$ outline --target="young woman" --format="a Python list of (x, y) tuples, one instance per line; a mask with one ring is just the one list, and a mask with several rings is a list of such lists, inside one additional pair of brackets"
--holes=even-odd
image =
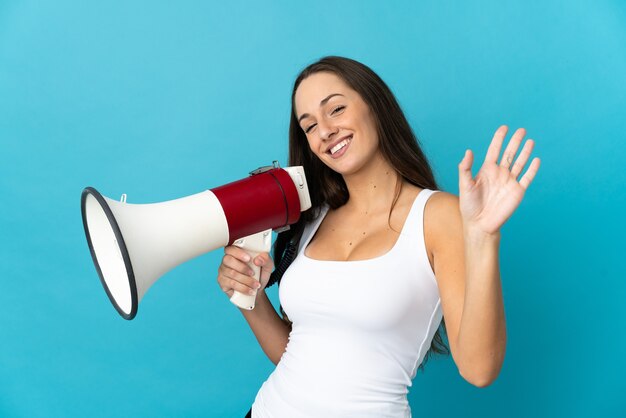
[[(439, 331), (445, 326), (450, 351), (461, 376), (474, 386), (485, 387), (496, 379), (505, 357), (506, 331), (498, 261), (500, 228), (516, 209), (539, 168), (540, 160), (535, 157), (523, 176), (519, 177), (530, 156), (534, 143), (530, 138), (515, 158), (526, 131), (516, 130), (498, 162), (507, 129), (504, 125), (496, 131), (477, 177), (472, 176), (473, 153), (468, 149), (458, 166), (460, 197), (438, 190), (430, 166), (391, 91), (373, 71), (361, 63), (341, 57), (326, 57), (304, 69), (295, 82), (292, 96), (289, 165), (304, 165), (313, 205), (289, 231), (279, 234), (274, 250), (274, 261), (265, 253), (252, 260), (239, 247), (227, 247), (218, 272), (218, 285), (230, 297), (234, 290), (258, 294), (254, 311), (241, 310), (265, 353), (277, 367), (262, 386), (248, 415), (255, 418), (342, 417), (411, 417), (406, 394), (417, 371), (430, 351), (447, 352)], [(275, 265), (284, 266), (283, 255), (291, 251), (296, 254), (281, 280), (279, 290), (282, 317), (275, 311), (264, 291)], [(251, 277), (251, 262), (262, 267), (260, 284)], [(297, 247), (285, 252), (289, 244)]]

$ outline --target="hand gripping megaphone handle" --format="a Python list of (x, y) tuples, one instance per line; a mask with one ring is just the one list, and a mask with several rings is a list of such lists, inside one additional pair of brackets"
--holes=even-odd
[[(250, 266), (254, 272), (254, 277), (258, 282), (260, 279), (260, 275), (261, 267), (255, 265), (252, 260), (259, 254), (263, 252), (269, 252), (271, 248), (272, 232), (272, 228), (264, 231), (235, 240), (234, 245), (245, 250), (251, 258)], [(243, 309), (251, 310), (254, 308), (255, 304), (256, 295), (249, 295), (236, 291), (231, 295), (230, 301), (237, 306)]]

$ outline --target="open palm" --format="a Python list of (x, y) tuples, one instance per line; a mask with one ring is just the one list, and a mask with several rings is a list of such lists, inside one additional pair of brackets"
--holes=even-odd
[(540, 164), (540, 159), (535, 156), (526, 172), (518, 182), (519, 177), (530, 156), (535, 142), (531, 139), (527, 139), (516, 161), (515, 156), (526, 133), (523, 128), (518, 129), (513, 135), (503, 154), (501, 161), (497, 162), (508, 127), (503, 125), (496, 131), (489, 147), (483, 164), (475, 178), (472, 178), (473, 153), (468, 149), (463, 159), (459, 164), (459, 203), (464, 224), (477, 229), (485, 233), (493, 234), (497, 232), (520, 204), (527, 189), (538, 171)]

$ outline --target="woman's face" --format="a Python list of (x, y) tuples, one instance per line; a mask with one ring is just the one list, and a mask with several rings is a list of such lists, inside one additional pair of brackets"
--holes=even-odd
[(340, 78), (333, 73), (325, 72), (319, 72), (311, 75), (303, 80), (296, 91), (294, 100), (296, 116), (307, 138), (311, 151), (331, 169), (343, 175), (353, 174), (374, 160), (378, 152), (378, 137), (374, 119), (370, 110), (359, 94), (353, 90)]

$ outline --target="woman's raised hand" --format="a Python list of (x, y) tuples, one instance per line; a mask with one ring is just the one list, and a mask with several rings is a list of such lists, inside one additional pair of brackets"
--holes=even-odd
[[(225, 254), (219, 267), (217, 280), (220, 288), (231, 298), (235, 290), (247, 295), (254, 295), (260, 289), (264, 289), (268, 282), (270, 275), (274, 268), (274, 262), (268, 253), (261, 253), (252, 260), (247, 252), (240, 248), (235, 246), (229, 246), (224, 249)], [(251, 262), (261, 267), (260, 282), (253, 277), (253, 271), (249, 264)]]
[(473, 154), (471, 150), (467, 150), (463, 159), (459, 164), (459, 201), (464, 227), (480, 231), (487, 234), (496, 234), (502, 226), (520, 204), (525, 192), (534, 178), (540, 166), (540, 159), (535, 156), (522, 178), (518, 179), (531, 154), (534, 144), (532, 138), (526, 141), (518, 157), (514, 160), (517, 151), (526, 133), (523, 128), (518, 129), (513, 135), (504, 152), (499, 165), (497, 161), (509, 127), (503, 125), (496, 131), (489, 147), (483, 164), (475, 178), (472, 177)]

